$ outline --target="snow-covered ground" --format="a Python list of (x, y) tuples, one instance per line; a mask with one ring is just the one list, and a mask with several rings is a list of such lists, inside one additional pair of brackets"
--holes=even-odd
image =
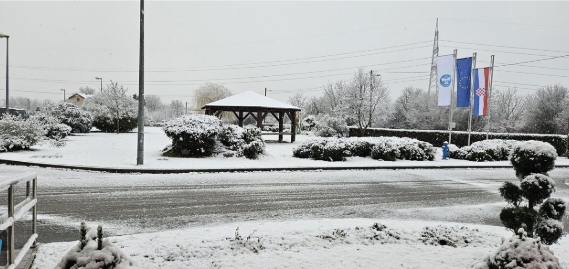
[[(268, 141), (266, 149), (267, 154), (256, 160), (235, 157), (225, 158), (220, 155), (210, 158), (173, 158), (161, 156), (161, 150), (172, 143), (159, 127), (145, 127), (145, 162), (143, 166), (136, 166), (137, 133), (117, 134), (96, 132), (87, 134), (78, 134), (68, 137), (66, 146), (58, 148), (47, 145), (36, 146), (34, 151), (27, 151), (0, 153), (0, 159), (50, 164), (61, 164), (79, 166), (123, 168), (156, 169), (184, 169), (239, 168), (277, 168), (300, 167), (345, 167), (388, 166), (449, 166), (509, 165), (508, 161), (478, 163), (464, 160), (441, 160), (440, 149), (435, 161), (405, 161), (387, 162), (374, 160), (370, 158), (351, 157), (345, 162), (330, 162), (296, 158), (292, 157), (292, 149), (303, 141), (310, 138), (299, 134), (295, 143), (276, 143), (277, 136), (263, 136)], [(557, 160), (557, 165), (569, 165), (569, 160), (564, 157)], [(284, 136), (285, 141), (290, 141), (290, 137)]]
[[(173, 269), (186, 268), (426, 268), (450, 269), (461, 268), (469, 268), (484, 257), (497, 249), (501, 242), (501, 238), (512, 235), (502, 227), (454, 223), (365, 219), (323, 219), (315, 220), (271, 222), (254, 222), (236, 223), (228, 225), (113, 237), (109, 238), (135, 261), (137, 268), (169, 268)], [(78, 242), (64, 242), (40, 245), (33, 269), (53, 268), (66, 251)], [(423, 230), (426, 226), (434, 228), (440, 225), (450, 228), (449, 238), (457, 239), (457, 247), (437, 245), (437, 239), (423, 236)], [(565, 237), (560, 244), (551, 247), (565, 269), (569, 264), (569, 238)], [(376, 222), (387, 226), (380, 231), (370, 228)], [(346, 232), (346, 236), (332, 235), (337, 228)], [(235, 234), (237, 226), (243, 241), (235, 241)]]

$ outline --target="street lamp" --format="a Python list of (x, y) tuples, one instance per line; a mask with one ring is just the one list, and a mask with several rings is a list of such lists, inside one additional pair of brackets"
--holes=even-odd
[(102, 86), (102, 82), (103, 82), (102, 78), (98, 77), (95, 77), (96, 80), (100, 80), (101, 86), (101, 93), (103, 88)]
[(65, 89), (61, 89), (59, 90), (63, 91), (64, 95), (63, 101), (65, 102), (66, 98), (65, 99), (66, 94), (65, 93)]
[(6, 38), (6, 90), (5, 88), (6, 92), (6, 114), (7, 114), (11, 113), (9, 111), (9, 35), (7, 35), (0, 33), (0, 38)]

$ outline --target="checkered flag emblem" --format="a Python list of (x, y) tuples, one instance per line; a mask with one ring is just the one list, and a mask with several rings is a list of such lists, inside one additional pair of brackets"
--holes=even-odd
[(484, 96), (486, 93), (486, 89), (484, 88), (480, 88), (476, 90), (477, 97), (478, 96)]

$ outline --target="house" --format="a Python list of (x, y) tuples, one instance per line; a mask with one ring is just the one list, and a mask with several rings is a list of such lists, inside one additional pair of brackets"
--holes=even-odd
[(90, 95), (89, 95), (81, 93), (75, 93), (68, 98), (68, 101), (74, 104), (78, 107), (81, 108), (84, 104), (85, 99), (86, 99), (92, 96)]

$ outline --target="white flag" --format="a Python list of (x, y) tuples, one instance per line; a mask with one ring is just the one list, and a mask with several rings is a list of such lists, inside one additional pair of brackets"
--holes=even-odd
[(438, 97), (438, 106), (450, 106), (451, 102), (451, 93), (454, 76), (453, 71), (454, 59), (454, 55), (447, 55), (443, 56), (437, 56), (437, 75)]

